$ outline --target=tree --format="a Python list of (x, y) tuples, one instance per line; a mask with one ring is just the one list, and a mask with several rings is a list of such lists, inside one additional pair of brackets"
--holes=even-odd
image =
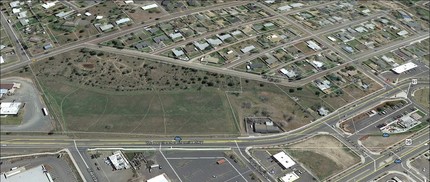
[(317, 91), (316, 90), (315, 95), (319, 96), (321, 94), (319, 93), (321, 92)]
[(295, 91), (292, 87), (290, 90), (289, 88), (289, 92), (292, 93)]

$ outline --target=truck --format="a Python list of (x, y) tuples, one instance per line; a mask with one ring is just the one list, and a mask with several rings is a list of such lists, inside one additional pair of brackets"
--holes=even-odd
[(224, 163), (225, 163), (225, 159), (221, 159), (215, 162), (219, 165), (220, 165)]

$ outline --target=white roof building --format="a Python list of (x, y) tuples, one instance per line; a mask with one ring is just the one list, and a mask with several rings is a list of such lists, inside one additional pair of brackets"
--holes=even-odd
[(274, 0), (266, 0), (265, 3), (270, 4), (272, 4), (276, 1)]
[(314, 66), (316, 68), (320, 68), (324, 66), (324, 63), (320, 61), (316, 61), (315, 60), (311, 61), (312, 66)]
[(300, 178), (298, 175), (293, 172), (291, 172), (289, 173), (284, 176), (278, 179), (282, 182), (292, 182)]
[(184, 36), (179, 32), (177, 33), (172, 33), (168, 35), (173, 39), (181, 38)]
[(250, 46), (245, 47), (241, 49), (242, 54), (243, 53), (247, 53), (256, 48), (255, 47), (254, 45), (250, 45)]
[(27, 11), (23, 11), (19, 13), (17, 17), (19, 19), (26, 18), (27, 16)]
[(48, 8), (55, 6), (56, 2), (57, 1), (53, 2), (49, 2), (42, 4), (42, 7), (46, 9), (50, 9)]
[(20, 5), (20, 1), (14, 1), (8, 4), (13, 8), (18, 7)]
[(296, 164), (285, 152), (282, 151), (274, 155), (273, 156), (277, 162), (279, 162), (284, 169), (290, 168), (291, 167)]
[(13, 8), (12, 10), (13, 14), (15, 14), (21, 12), (21, 8)]
[(95, 19), (99, 20), (103, 18), (104, 17), (99, 15), (95, 17), (97, 18)]
[(158, 7), (158, 5), (156, 4), (152, 4), (148, 5), (141, 7), (143, 10), (147, 10)]
[(164, 173), (162, 174), (161, 174), (152, 178), (146, 181), (149, 182), (171, 182), (171, 181), (165, 173)]
[(235, 35), (239, 35), (243, 33), (239, 30), (236, 30), (230, 33), (233, 35), (234, 36)]
[(131, 4), (135, 2), (132, 0), (127, 0), (123, 2), (126, 4)]
[(329, 110), (325, 109), (324, 107), (320, 107), (317, 111), (318, 111), (319, 115), (324, 116), (328, 115), (329, 114)]
[(83, 13), (87, 16), (91, 16), (91, 13), (87, 12)]
[(323, 49), (318, 45), (318, 44), (311, 40), (312, 41), (308, 41), (305, 43), (307, 43), (309, 48), (313, 49), (314, 51), (321, 50)]
[(0, 105), (0, 115), (14, 115), (18, 114), (19, 111), (21, 107), (20, 107), (22, 103), (20, 102), (2, 102)]
[(5, 62), (2, 56), (0, 54), (0, 64), (4, 63)]
[(117, 25), (125, 23), (130, 21), (130, 18), (122, 18), (120, 19), (115, 22)]
[(371, 12), (369, 9), (364, 9), (366, 10), (362, 10), (362, 13), (367, 14)]
[(334, 38), (335, 37), (329, 36), (327, 38), (332, 41), (334, 42), (338, 40)]
[(262, 26), (266, 27), (270, 27), (275, 25), (273, 23), (269, 22), (270, 23), (266, 23)]
[(43, 164), (38, 166), (30, 169), (25, 169), (25, 167), (21, 167), (1, 174), (0, 177), (0, 181), (3, 182), (22, 182), (27, 181), (48, 182), (52, 182), (54, 181), (51, 176), (49, 172), (48, 173)]
[(365, 28), (361, 26), (354, 29), (356, 30), (356, 31), (360, 33), (367, 32), (369, 31)]
[(398, 74), (399, 74), (412, 69), (418, 67), (417, 65), (411, 62), (408, 62), (408, 63), (401, 65), (392, 69), (392, 71), (393, 71)]
[(403, 30), (399, 32), (398, 31), (397, 35), (402, 36), (404, 36), (404, 38), (406, 34), (407, 36), (408, 32), (405, 30)]
[(286, 5), (284, 6), (278, 7), (277, 9), (281, 11), (287, 11), (291, 9), (292, 9), (292, 7), (288, 5)]
[(290, 6), (294, 8), (298, 8), (304, 5), (305, 4), (299, 3), (293, 3), (288, 6)]
[(115, 151), (114, 154), (108, 157), (112, 164), (117, 170), (122, 169), (128, 169), (130, 166), (129, 162), (127, 160), (121, 151)]
[(327, 80), (322, 80), (324, 81), (317, 81), (315, 82), (317, 87), (322, 91), (324, 91), (330, 88), (331, 88), (331, 82)]
[(374, 30), (375, 29), (375, 25), (373, 23), (369, 23), (365, 25), (366, 28)]
[(289, 78), (295, 77), (296, 75), (296, 74), (293, 70), (289, 71), (287, 69), (283, 68), (282, 69), (281, 67), (280, 72), (285, 75)]
[(100, 30), (103, 31), (103, 32), (108, 30), (114, 27), (112, 24), (107, 24), (99, 26)]

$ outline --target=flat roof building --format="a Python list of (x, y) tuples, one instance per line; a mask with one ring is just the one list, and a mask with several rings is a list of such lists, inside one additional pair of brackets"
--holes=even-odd
[(274, 155), (273, 154), (273, 158), (275, 158), (275, 159), (281, 166), (282, 167), (285, 169), (289, 168), (295, 165), (296, 163), (283, 151), (282, 151), (278, 153)]
[(146, 181), (149, 182), (171, 182), (171, 181), (165, 173), (164, 173), (162, 174), (161, 174), (152, 178)]
[(117, 25), (129, 22), (130, 20), (130, 18), (122, 18), (116, 21), (115, 22)]
[(148, 5), (141, 7), (143, 10), (147, 10), (158, 7), (158, 5), (156, 4), (152, 4)]
[(22, 103), (20, 102), (2, 102), (0, 105), (0, 115), (17, 115), (19, 111), (21, 108)]
[(114, 154), (108, 157), (112, 164), (116, 170), (124, 169), (128, 169), (130, 166), (129, 162), (127, 160), (121, 151), (115, 151)]
[(107, 24), (99, 26), (100, 30), (103, 31), (103, 32), (108, 30), (114, 27), (112, 24)]
[(56, 2), (56, 1), (52, 2), (47, 2), (43, 4), (42, 5), (43, 8), (48, 9), (51, 7), (55, 6)]
[(293, 77), (297, 76), (295, 72), (292, 70), (290, 71), (284, 68), (282, 68), (281, 67), (280, 72), (285, 75), (289, 78), (293, 78)]
[(26, 182), (30, 181), (41, 182), (52, 182), (54, 181), (49, 173), (45, 168), (44, 165), (42, 165), (26, 170), (23, 166), (14, 170), (6, 172), (2, 174), (1, 173), (0, 180), (2, 182)]
[(417, 65), (411, 62), (408, 62), (408, 63), (401, 65), (392, 69), (392, 71), (398, 74), (400, 74), (404, 72), (412, 69), (418, 67)]
[(291, 172), (289, 173), (284, 176), (278, 179), (282, 182), (292, 182), (300, 178), (298, 175), (293, 172)]
[(308, 41), (306, 42), (309, 48), (313, 49), (315, 51), (321, 50), (322, 49), (318, 44), (311, 40), (312, 41)]

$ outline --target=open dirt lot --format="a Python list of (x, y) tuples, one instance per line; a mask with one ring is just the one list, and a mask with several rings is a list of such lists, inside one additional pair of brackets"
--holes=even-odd
[(412, 135), (411, 133), (405, 133), (401, 134), (393, 134), (388, 137), (382, 137), (382, 134), (380, 135), (365, 136), (363, 140), (362, 139), (362, 144), (368, 149), (371, 151), (376, 152), (381, 152), (391, 146), (397, 143), (398, 142), (402, 141)]
[(360, 158), (344, 145), (334, 137), (326, 135), (320, 135), (311, 138), (302, 142), (288, 146), (286, 150), (291, 156), (303, 164), (315, 174), (318, 178), (322, 180), (347, 168), (359, 162)]

